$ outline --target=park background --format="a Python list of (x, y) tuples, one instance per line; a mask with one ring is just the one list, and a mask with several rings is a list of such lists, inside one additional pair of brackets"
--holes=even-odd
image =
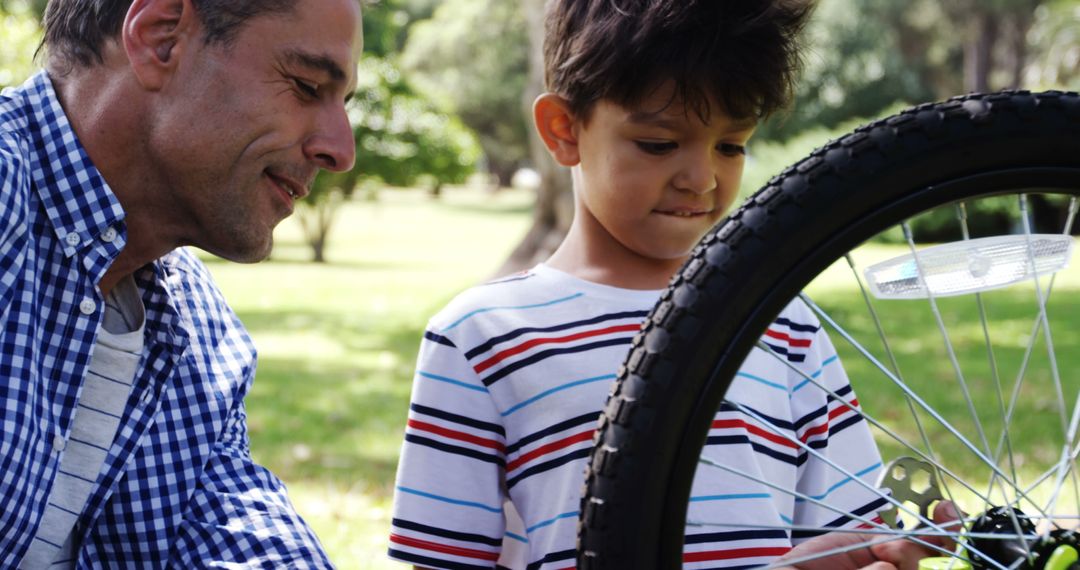
[[(531, 266), (557, 246), (571, 215), (567, 175), (550, 162), (531, 133), (526, 110), (541, 88), (540, 37), (543, 0), (382, 0), (364, 5), (365, 55), (360, 65), (358, 93), (350, 107), (359, 157), (353, 172), (318, 178), (316, 190), (277, 231), (270, 261), (244, 267), (204, 255), (216, 280), (254, 338), (261, 358), (248, 406), (252, 454), (285, 480), (297, 508), (315, 529), (340, 568), (399, 568), (385, 559), (393, 478), (403, 433), (415, 353), (427, 319), (459, 290), (491, 277)], [(866, 121), (914, 104), (968, 92), (1003, 88), (1080, 90), (1080, 0), (820, 0), (807, 36), (809, 52), (793, 110), (763, 123), (750, 145), (743, 197), (818, 145)], [(17, 85), (40, 67), (34, 58), (45, 0), (0, 0), (0, 87)], [(931, 236), (937, 229), (930, 220), (920, 231)]]

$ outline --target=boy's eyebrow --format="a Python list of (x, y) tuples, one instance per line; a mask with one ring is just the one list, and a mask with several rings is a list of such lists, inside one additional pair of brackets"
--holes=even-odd
[[(669, 117), (662, 113), (654, 112), (637, 111), (629, 114), (627, 121), (638, 124), (645, 124), (652, 125), (671, 130), (675, 130), (682, 125), (681, 121)], [(751, 117), (740, 119), (730, 119), (730, 131), (745, 131), (750, 130), (756, 127), (758, 123), (757, 119)]]
[(309, 53), (298, 49), (290, 49), (285, 52), (285, 58), (289, 62), (313, 69), (325, 72), (335, 81), (346, 81), (346, 75), (343, 69), (330, 57), (326, 55)]
[(653, 125), (672, 130), (676, 129), (680, 124), (680, 122), (661, 113), (655, 112), (636, 111), (629, 114), (628, 121), (632, 123)]

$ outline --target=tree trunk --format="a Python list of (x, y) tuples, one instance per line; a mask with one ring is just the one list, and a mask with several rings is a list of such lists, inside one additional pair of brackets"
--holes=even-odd
[(1028, 52), (1027, 36), (1034, 21), (1034, 7), (1029, 11), (1017, 13), (1011, 21), (1013, 29), (1007, 52), (1009, 60), (1009, 75), (1012, 83), (1004, 87), (1018, 89), (1024, 88), (1024, 73), (1027, 66)]
[(490, 172), (498, 181), (499, 188), (507, 188), (511, 186), (513, 177), (518, 168), (518, 163), (500, 162), (496, 163), (492, 162), (489, 168)]
[(964, 64), (965, 90), (969, 92), (976, 92), (985, 93), (990, 91), (990, 73), (993, 67), (993, 48), (997, 39), (999, 28), (997, 15), (988, 10), (973, 11), (972, 16), (973, 28), (965, 44), (964, 51)]
[[(533, 164), (541, 179), (533, 212), (533, 225), (519, 244), (495, 274), (504, 275), (528, 268), (544, 260), (553, 253), (567, 233), (573, 214), (573, 201), (569, 171), (554, 161), (537, 135), (530, 136), (530, 154)], [(531, 125), (532, 103), (544, 89), (544, 76), (542, 48), (544, 24), (544, 0), (522, 0), (529, 34), (530, 53), (529, 58), (529, 75), (523, 99), (523, 110)]]
[(296, 216), (300, 223), (303, 235), (312, 252), (312, 261), (316, 263), (326, 263), (325, 253), (331, 228), (336, 216), (337, 210), (344, 201), (339, 193), (326, 196), (322, 196), (317, 202), (306, 202), (298, 209)]

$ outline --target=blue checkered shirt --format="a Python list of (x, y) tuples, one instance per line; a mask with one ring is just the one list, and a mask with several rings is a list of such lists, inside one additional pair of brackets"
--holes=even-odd
[[(140, 269), (134, 276), (145, 304), (146, 328), (145, 347), (131, 393), (115, 439), (74, 529), (78, 568), (292, 568), (331, 567), (315, 537), (291, 507), (282, 482), (250, 458), (243, 400), (255, 373), (255, 350), (246, 332), (213, 283), (207, 269), (189, 251), (177, 250)], [(0, 94), (0, 506), (0, 568), (16, 567), (34, 538), (50, 495), (103, 314), (104, 301), (96, 285), (125, 244), (124, 211), (79, 142), (60, 105), (47, 75), (43, 71), (18, 88)]]

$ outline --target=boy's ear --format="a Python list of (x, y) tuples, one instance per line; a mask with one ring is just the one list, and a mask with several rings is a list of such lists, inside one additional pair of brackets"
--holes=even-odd
[(574, 117), (570, 112), (567, 101), (561, 97), (552, 93), (544, 93), (538, 97), (533, 106), (534, 120), (537, 131), (554, 159), (563, 166), (572, 167), (577, 165), (580, 160), (577, 136)]
[(160, 90), (177, 68), (180, 54), (189, 49), (197, 27), (197, 18), (190, 0), (134, 0), (126, 15), (121, 32), (121, 42), (136, 78), (143, 87), (152, 91)]

